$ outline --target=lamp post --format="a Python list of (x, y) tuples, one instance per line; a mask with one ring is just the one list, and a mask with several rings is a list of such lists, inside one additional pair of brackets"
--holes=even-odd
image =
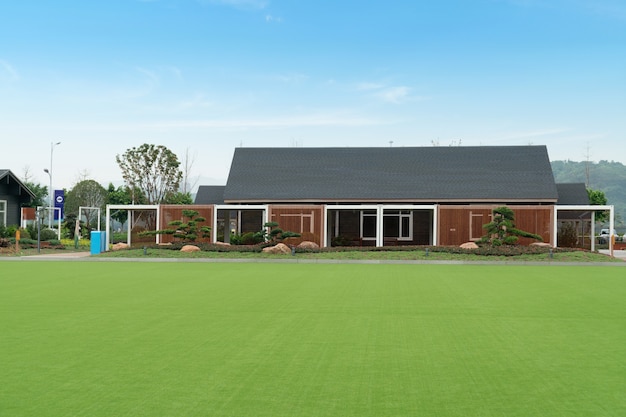
[(53, 197), (52, 182), (52, 175), (53, 155), (54, 147), (61, 144), (61, 141), (55, 143), (51, 141), (50, 164), (50, 168), (44, 170), (49, 176), (49, 181), (50, 185), (49, 192), (49, 203), (48, 224), (48, 228), (51, 229), (52, 227), (53, 208), (54, 204), (53, 200), (54, 196)]

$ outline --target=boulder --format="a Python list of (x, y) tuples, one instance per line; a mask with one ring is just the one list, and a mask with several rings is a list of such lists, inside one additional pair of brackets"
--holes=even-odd
[(478, 245), (474, 242), (467, 242), (460, 245), (460, 247), (464, 249), (477, 249), (478, 247)]
[(268, 247), (267, 247), (262, 250), (263, 253), (280, 254), (290, 254), (291, 252), (291, 248), (283, 243), (280, 243), (274, 246)]
[(547, 247), (551, 247), (553, 246), (549, 243), (543, 242), (534, 242), (530, 244), (530, 246)]
[(127, 249), (129, 248), (129, 245), (123, 242), (119, 242), (112, 245), (111, 248), (112, 251), (117, 251)]
[(298, 248), (309, 249), (315, 249), (319, 248), (319, 245), (317, 243), (310, 241), (303, 241), (297, 246)]
[(228, 243), (218, 241), (212, 244), (215, 244), (213, 245), (220, 246), (232, 246), (230, 245), (232, 244)]
[(193, 245), (185, 245), (179, 250), (182, 252), (197, 252), (202, 250), (198, 247)]

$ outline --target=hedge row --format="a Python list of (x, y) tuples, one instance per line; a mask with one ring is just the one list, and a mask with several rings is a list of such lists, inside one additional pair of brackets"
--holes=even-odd
[[(474, 254), (484, 256), (516, 256), (528, 254), (546, 254), (552, 251), (553, 253), (578, 251), (582, 249), (568, 248), (553, 248), (537, 246), (529, 246), (505, 245), (496, 247), (488, 246), (480, 246), (476, 249), (466, 249), (455, 246), (395, 246), (373, 247), (348, 247), (306, 248), (300, 248), (296, 247), (296, 253), (324, 253), (347, 252), (389, 252), (424, 251), (460, 254)], [(267, 243), (252, 245), (220, 245), (194, 242), (192, 243), (182, 243), (178, 242), (170, 245), (163, 246), (157, 245), (150, 245), (149, 248), (155, 248), (175, 250), (179, 250), (186, 244), (192, 244), (199, 247), (202, 251), (225, 252), (236, 252), (259, 253), (264, 248), (272, 245)]]

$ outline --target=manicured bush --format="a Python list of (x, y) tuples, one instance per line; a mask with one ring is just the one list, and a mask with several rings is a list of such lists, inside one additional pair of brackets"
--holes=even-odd
[(252, 232), (248, 232), (241, 235), (233, 234), (230, 239), (230, 243), (233, 245), (252, 245), (257, 244), (262, 242), (264, 240), (256, 233)]
[(51, 229), (46, 228), (41, 230), (40, 235), (40, 240), (42, 241), (46, 241), (58, 239), (57, 232)]

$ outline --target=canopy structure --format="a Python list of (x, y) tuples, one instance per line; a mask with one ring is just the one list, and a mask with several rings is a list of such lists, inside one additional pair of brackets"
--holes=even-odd
[[(595, 212), (600, 211), (609, 211), (609, 229), (610, 233), (609, 246), (610, 255), (613, 256), (613, 246), (615, 235), (613, 235), (614, 225), (614, 205), (556, 205), (554, 212), (554, 228), (553, 232), (554, 240), (554, 247), (558, 246), (557, 218), (559, 211), (589, 211), (592, 213), (591, 224), (591, 235), (595, 237)], [(595, 239), (591, 239), (591, 250), (595, 251)]]
[[(111, 217), (111, 210), (126, 210), (130, 213), (129, 220), (129, 225), (127, 233), (128, 245), (130, 246), (132, 242), (131, 241), (132, 221), (134, 211), (156, 210), (156, 225), (160, 224), (160, 205), (107, 205), (106, 210), (106, 229), (107, 249), (110, 247), (111, 241), (110, 225)], [(156, 243), (160, 243), (160, 235), (156, 234)]]

